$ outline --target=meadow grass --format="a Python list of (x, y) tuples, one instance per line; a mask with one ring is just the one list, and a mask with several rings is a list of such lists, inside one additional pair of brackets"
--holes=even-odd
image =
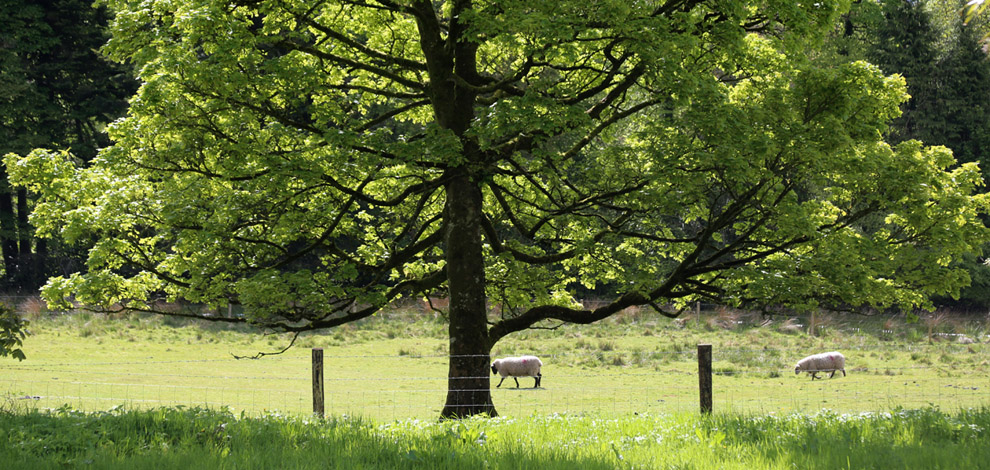
[[(855, 317), (818, 319), (814, 337), (806, 331), (807, 319), (767, 320), (724, 311), (674, 322), (639, 312), (626, 313), (599, 325), (523, 332), (498, 343), (493, 355), (535, 352), (545, 359), (543, 388), (516, 388), (508, 382), (492, 394), (501, 417), (436, 422), (445, 393), (447, 359), (444, 321), (426, 312), (396, 312), (321, 334), (304, 334), (288, 352), (255, 360), (232, 358), (283, 348), (290, 339), (284, 335), (264, 335), (250, 329), (137, 315), (33, 315), (32, 334), (24, 344), (27, 360), (0, 359), (0, 460), (5, 468), (516, 468), (803, 469), (868, 468), (990, 468), (988, 351), (985, 343), (959, 344), (949, 334), (985, 339), (983, 319), (942, 319), (913, 324)], [(836, 349), (846, 353), (848, 377), (817, 381), (793, 374), (793, 363), (806, 353)], [(696, 345), (700, 343), (714, 344), (715, 412), (712, 416), (698, 414)], [(325, 348), (328, 419), (315, 419), (310, 415), (310, 347)]]
[(990, 468), (990, 411), (984, 408), (947, 413), (931, 407), (915, 410), (897, 410), (887, 413), (839, 414), (830, 412), (778, 416), (673, 414), (605, 417), (595, 414), (562, 415), (556, 414), (514, 418), (475, 418), (451, 422), (404, 420), (382, 423), (356, 418), (307, 419), (296, 416), (238, 416), (223, 410), (161, 408), (146, 410), (113, 409), (105, 412), (84, 413), (66, 408), (44, 411), (0, 410), (0, 459), (6, 469), (89, 468), (220, 469), (318, 468), (375, 469), (622, 469), (793, 469), (887, 469)]
[[(815, 337), (795, 325), (808, 324), (807, 318), (766, 320), (723, 310), (673, 321), (642, 312), (625, 313), (598, 325), (521, 332), (497, 344), (493, 356), (535, 352), (544, 359), (543, 387), (533, 390), (531, 379), (521, 379), (519, 390), (510, 379), (492, 394), (499, 413), (509, 416), (585, 412), (604, 414), (690, 412), (698, 409), (696, 344), (714, 344), (715, 411), (751, 413), (817, 412), (820, 408), (852, 413), (934, 405), (949, 410), (987, 405), (990, 387), (990, 349), (985, 343), (959, 344), (950, 336), (935, 336), (929, 344), (929, 325), (850, 316), (818, 318)], [(446, 395), (447, 355), (444, 320), (428, 312), (397, 310), (351, 325), (301, 336), (288, 352), (255, 360), (233, 358), (278, 350), (290, 343), (287, 335), (267, 335), (245, 328), (133, 314), (110, 317), (83, 313), (67, 315), (34, 314), (31, 334), (25, 342), (26, 362), (0, 357), (0, 397), (40, 408), (70, 407), (85, 411), (98, 411), (121, 405), (133, 408), (176, 406), (226, 408), (256, 416), (268, 413), (305, 414), (311, 411), (310, 347), (324, 348), (327, 412), (383, 420), (437, 417)], [(847, 377), (816, 381), (794, 376), (793, 363), (808, 353), (840, 349), (847, 357)], [(934, 332), (985, 338), (983, 319), (948, 319), (942, 316)]]

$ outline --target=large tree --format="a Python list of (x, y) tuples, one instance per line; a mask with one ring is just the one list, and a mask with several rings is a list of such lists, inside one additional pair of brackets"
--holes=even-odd
[[(108, 52), (137, 66), (143, 83), (127, 117), (110, 130), (116, 143), (87, 168), (78, 168), (66, 154), (37, 151), (24, 158), (6, 157), (18, 182), (43, 195), (33, 218), (41, 233), (98, 241), (89, 254), (88, 272), (50, 280), (43, 293), (51, 301), (147, 309), (156, 296), (222, 306), (242, 304), (245, 317), (202, 314), (215, 321), (247, 321), (287, 332), (329, 328), (373, 315), (399, 296), (449, 294), (449, 380), (444, 417), (494, 412), (488, 376), (489, 353), (499, 338), (531, 327), (600, 321), (630, 306), (649, 305), (672, 317), (685, 302), (702, 298), (737, 304), (927, 306), (929, 294), (956, 291), (967, 277), (948, 263), (986, 236), (976, 217), (986, 209), (976, 164), (954, 168), (950, 152), (909, 141), (892, 148), (880, 138), (905, 96), (903, 81), (862, 62), (817, 69), (804, 56), (846, 6), (826, 1), (482, 1), (368, 0), (305, 2), (294, 0), (112, 1), (116, 16)], [(572, 295), (577, 288), (607, 290), (611, 302), (586, 310)]]

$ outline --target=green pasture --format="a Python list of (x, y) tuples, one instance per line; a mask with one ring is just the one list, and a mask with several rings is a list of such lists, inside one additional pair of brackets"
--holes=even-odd
[[(498, 376), (493, 376), (493, 398), (500, 414), (509, 417), (577, 413), (606, 415), (691, 413), (698, 410), (697, 343), (713, 344), (715, 411), (764, 414), (811, 413), (824, 409), (847, 413), (936, 406), (948, 411), (990, 404), (990, 355), (986, 343), (960, 344), (959, 335), (984, 341), (986, 328), (985, 319), (955, 318), (944, 315), (909, 324), (897, 318), (845, 316), (816, 318), (815, 337), (808, 334), (810, 318), (775, 317), (771, 320), (722, 309), (674, 321), (646, 312), (628, 312), (600, 325), (529, 331), (503, 340), (494, 349), (495, 356), (534, 353), (544, 358), (542, 388), (532, 389), (532, 379), (522, 377), (519, 390), (510, 378), (497, 390)], [(445, 399), (447, 366), (445, 324), (429, 312), (408, 309), (391, 311), (374, 319), (321, 333), (301, 336), (286, 353), (254, 359), (233, 358), (281, 350), (291, 338), (213, 324), (196, 324), (133, 314), (113, 317), (88, 314), (52, 315), (43, 312), (30, 315), (32, 335), (24, 342), (27, 361), (0, 358), (0, 398), (15, 406), (50, 409), (68, 406), (81, 411), (99, 411), (122, 405), (132, 410), (168, 406), (225, 408), (254, 417), (272, 413), (304, 416), (312, 412), (311, 347), (324, 348), (327, 414), (383, 420), (436, 418)], [(839, 349), (847, 356), (847, 376), (815, 381), (793, 374), (794, 363), (805, 354)]]

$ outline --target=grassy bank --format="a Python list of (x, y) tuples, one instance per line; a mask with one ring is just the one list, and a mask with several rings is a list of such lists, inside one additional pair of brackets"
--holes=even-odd
[(38, 412), (0, 411), (0, 459), (8, 469), (89, 468), (227, 468), (231, 469), (306, 468), (456, 469), (469, 468), (611, 469), (618, 468), (683, 469), (721, 468), (726, 469), (949, 468), (990, 469), (990, 411), (984, 409), (945, 413), (933, 408), (886, 413), (755, 416), (728, 414), (634, 415), (606, 418), (595, 415), (551, 415), (520, 418), (474, 419), (456, 422), (404, 420), (381, 424), (353, 418), (322, 421), (283, 416), (239, 417), (228, 412), (193, 409), (114, 410), (87, 414), (67, 409)]

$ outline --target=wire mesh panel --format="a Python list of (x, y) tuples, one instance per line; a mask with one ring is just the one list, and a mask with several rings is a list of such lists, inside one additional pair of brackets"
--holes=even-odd
[[(765, 413), (813, 412), (825, 408), (843, 412), (874, 411), (935, 405), (945, 410), (990, 405), (990, 377), (985, 370), (990, 361), (986, 348), (940, 347), (935, 354), (918, 345), (904, 348), (846, 350), (846, 373), (814, 381), (807, 374), (795, 375), (793, 364), (804, 351), (715, 347), (713, 354), (714, 412)], [(72, 407), (83, 410), (102, 410), (121, 405), (136, 408), (167, 406), (230, 408), (236, 412), (310, 414), (313, 409), (309, 351), (302, 351), (258, 360), (219, 359), (174, 361), (76, 362), (0, 362), (0, 398), (11, 404), (42, 408)], [(532, 377), (508, 378), (496, 389), (500, 376), (491, 374), (492, 400), (501, 416), (521, 416), (561, 413), (602, 413), (609, 414), (698, 412), (699, 396), (695, 350), (640, 354), (619, 351), (555, 354), (543, 354), (542, 384), (536, 389)], [(382, 420), (413, 418), (430, 419), (438, 416), (447, 396), (447, 355), (325, 355), (325, 408), (328, 415), (350, 415)]]

